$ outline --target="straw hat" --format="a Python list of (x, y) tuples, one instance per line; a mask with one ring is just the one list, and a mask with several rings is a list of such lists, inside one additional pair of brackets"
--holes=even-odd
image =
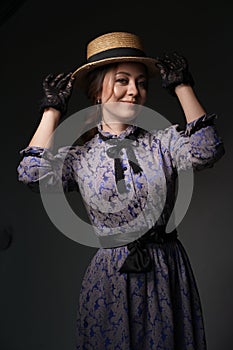
[(86, 79), (87, 74), (94, 69), (101, 66), (112, 63), (129, 62), (135, 62), (142, 63), (146, 66), (148, 71), (149, 77), (153, 77), (158, 73), (158, 69), (155, 65), (157, 61), (155, 58), (151, 58), (146, 56), (141, 40), (137, 35), (131, 33), (125, 32), (111, 32), (100, 36), (89, 42), (87, 46), (87, 51), (86, 53), (87, 59), (86, 63), (77, 69), (73, 72), (72, 77), (75, 77), (77, 86), (81, 87), (85, 86)]

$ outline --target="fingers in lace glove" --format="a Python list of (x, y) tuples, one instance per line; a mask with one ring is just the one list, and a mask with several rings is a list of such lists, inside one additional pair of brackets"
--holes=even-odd
[(162, 87), (168, 90), (171, 95), (176, 96), (175, 91), (175, 87), (181, 84), (189, 85), (193, 87), (194, 85), (194, 81), (192, 76), (189, 70), (188, 63), (187, 59), (183, 56), (176, 52), (170, 53), (172, 54), (167, 54), (167, 53), (160, 57), (157, 57), (157, 61), (156, 65), (159, 69), (162, 82)]
[(71, 96), (75, 78), (71, 78), (72, 74), (71, 72), (67, 74), (63, 73), (57, 74), (59, 75), (50, 74), (44, 79), (43, 84), (44, 97), (41, 103), (40, 108), (40, 112), (42, 115), (46, 108), (52, 107), (60, 111), (62, 116), (66, 115), (69, 100)]

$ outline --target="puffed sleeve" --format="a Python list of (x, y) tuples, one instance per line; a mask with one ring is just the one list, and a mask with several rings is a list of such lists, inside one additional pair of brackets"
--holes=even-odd
[(29, 186), (33, 190), (37, 192), (42, 190), (49, 191), (55, 191), (61, 186), (65, 192), (78, 190), (78, 186), (75, 178), (73, 162), (77, 160), (77, 154), (74, 148), (70, 147), (63, 147), (59, 149), (57, 154), (53, 155), (49, 149), (37, 147), (28, 147), (20, 151), (22, 158), (17, 168), (18, 176), (19, 181)]
[(220, 159), (224, 155), (225, 151), (223, 142), (216, 129), (215, 120), (218, 117), (214, 114), (208, 115), (206, 114), (187, 124), (185, 130), (180, 130), (178, 125), (173, 125), (160, 134), (162, 146), (166, 152), (169, 152), (173, 166), (178, 170), (184, 170), (192, 168), (195, 170), (200, 170), (212, 167), (216, 161)]

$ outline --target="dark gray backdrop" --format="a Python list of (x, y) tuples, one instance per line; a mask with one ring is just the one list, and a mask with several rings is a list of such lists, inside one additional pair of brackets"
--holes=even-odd
[[(178, 2), (150, 1), (132, 2), (83, 2), (68, 0), (64, 2), (42, 0), (38, 1), (15, 1), (16, 7), (2, 9), (0, 32), (1, 54), (0, 76), (1, 102), (1, 231), (12, 235), (11, 245), (0, 253), (0, 350), (74, 350), (75, 338), (75, 317), (80, 285), (84, 271), (96, 250), (74, 242), (58, 231), (50, 221), (43, 207), (40, 197), (18, 182), (16, 169), (20, 160), (19, 151), (27, 145), (39, 122), (38, 107), (42, 94), (41, 81), (48, 73), (67, 72), (84, 63), (86, 42), (98, 35), (110, 31), (131, 31), (143, 37), (148, 55), (157, 56), (166, 51), (176, 50), (187, 56), (196, 83), (195, 88), (199, 98), (209, 112), (218, 113), (217, 127), (225, 143), (226, 155), (212, 168), (196, 174), (192, 201), (185, 217), (178, 228), (180, 237), (189, 255), (197, 281), (202, 301), (209, 350), (232, 350), (232, 325), (233, 321), (232, 302), (233, 285), (232, 222), (232, 117), (232, 22), (230, 5), (225, 1), (214, 3), (210, 1)], [(158, 82), (153, 82), (149, 98), (149, 104), (172, 122), (184, 123), (184, 119), (177, 101), (162, 90)], [(77, 91), (72, 94), (69, 110), (69, 114), (88, 106), (84, 96)]]

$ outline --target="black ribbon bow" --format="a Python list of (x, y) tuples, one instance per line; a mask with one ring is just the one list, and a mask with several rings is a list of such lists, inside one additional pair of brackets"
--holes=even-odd
[(166, 242), (174, 240), (177, 238), (177, 231), (175, 230), (170, 233), (169, 234), (165, 233), (165, 227), (156, 227), (151, 229), (138, 239), (134, 241), (129, 243), (127, 246), (129, 253), (122, 266), (119, 270), (119, 272), (124, 273), (136, 273), (147, 272), (151, 271), (153, 264), (148, 250), (145, 243), (152, 243), (163, 244)]
[[(138, 147), (138, 142), (137, 137), (133, 134), (128, 135), (123, 139), (107, 137), (99, 133), (100, 138), (105, 141), (112, 145), (107, 151), (107, 155), (115, 160), (114, 161), (115, 175), (116, 183), (119, 193), (123, 193), (127, 192), (127, 190), (124, 179), (124, 169), (121, 164), (121, 153), (122, 149), (126, 149), (129, 164), (135, 174), (142, 172), (141, 168), (138, 164), (133, 148), (134, 147)], [(133, 141), (137, 141), (134, 144)]]

